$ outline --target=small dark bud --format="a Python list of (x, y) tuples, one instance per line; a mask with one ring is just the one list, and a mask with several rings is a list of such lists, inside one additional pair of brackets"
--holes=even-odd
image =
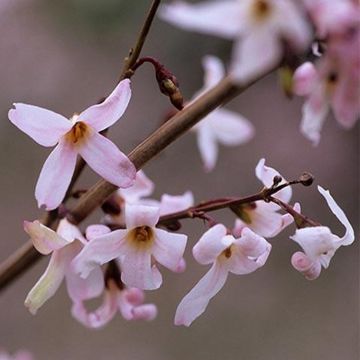
[(121, 211), (121, 208), (118, 202), (114, 197), (111, 197), (111, 198), (107, 200), (102, 204), (101, 208), (105, 214), (114, 215), (120, 215)]
[(276, 186), (283, 180), (281, 176), (277, 175), (273, 178), (273, 186)]
[(300, 183), (305, 186), (310, 186), (312, 185), (314, 180), (314, 176), (311, 174), (307, 172), (306, 172), (302, 174), (299, 179)]
[(181, 225), (180, 221), (176, 220), (174, 220), (161, 224), (168, 229), (170, 231), (177, 231), (181, 229)]

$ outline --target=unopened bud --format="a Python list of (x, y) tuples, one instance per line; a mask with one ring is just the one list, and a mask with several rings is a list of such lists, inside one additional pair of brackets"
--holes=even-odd
[(314, 176), (310, 173), (306, 172), (302, 174), (299, 179), (300, 183), (305, 186), (310, 186), (312, 185), (314, 180)]
[(176, 78), (172, 73), (162, 66), (156, 70), (156, 76), (159, 86), (160, 90), (164, 95), (168, 96), (171, 102), (177, 109), (181, 110), (183, 107), (183, 97), (179, 89), (179, 84)]
[(118, 202), (114, 197), (111, 197), (102, 204), (101, 208), (105, 214), (114, 215), (116, 216), (121, 214), (121, 208)]
[(277, 186), (283, 179), (282, 178), (280, 175), (276, 175), (275, 177), (274, 175), (273, 182), (273, 186)]

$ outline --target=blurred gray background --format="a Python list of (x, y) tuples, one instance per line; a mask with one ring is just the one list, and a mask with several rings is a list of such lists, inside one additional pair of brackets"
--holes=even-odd
[[(359, 257), (357, 240), (351, 247), (340, 248), (328, 269), (314, 282), (307, 281), (291, 267), (290, 257), (299, 248), (288, 238), (295, 230), (291, 227), (272, 240), (273, 250), (265, 267), (248, 276), (231, 276), (222, 291), (211, 302), (206, 312), (189, 328), (173, 326), (173, 319), (176, 307), (180, 300), (208, 269), (191, 259), (191, 247), (206, 228), (200, 221), (184, 221), (183, 231), (189, 235), (187, 254), (188, 267), (185, 274), (177, 275), (162, 269), (165, 284), (157, 291), (147, 293), (147, 300), (157, 303), (160, 313), (153, 323), (126, 322), (119, 315), (104, 329), (97, 331), (88, 330), (71, 318), (69, 301), (64, 285), (34, 318), (22, 305), (26, 294), (46, 268), (47, 258), (43, 260), (0, 294), (0, 345), (12, 352), (21, 347), (30, 349), (37, 360), (114, 359), (137, 359), (278, 360), (359, 359)], [(4, 259), (27, 240), (21, 224), (24, 219), (33, 220), (40, 216), (34, 198), (34, 188), (40, 169), (50, 150), (36, 144), (8, 122), (7, 112), (13, 102), (23, 102), (48, 108), (68, 116), (87, 107), (112, 90), (122, 66), (122, 60), (135, 38), (150, 0), (66, 0), (60, 1), (38, 0), (0, 0), (0, 74), (1, 84), (0, 107), (1, 116), (0, 129), (0, 226), (1, 230), (0, 261)], [(358, 126), (351, 131), (343, 131), (332, 117), (326, 121), (320, 146), (315, 149), (298, 131), (301, 114), (301, 99), (287, 100), (277, 85), (277, 78), (272, 74), (227, 106), (249, 118), (256, 126), (256, 137), (248, 145), (232, 148), (221, 148), (217, 167), (210, 175), (204, 174), (193, 134), (187, 134), (146, 166), (145, 171), (156, 184), (155, 198), (164, 193), (179, 194), (191, 188), (197, 201), (223, 196), (246, 195), (257, 191), (260, 185), (254, 174), (254, 167), (262, 156), (288, 179), (296, 178), (304, 169), (316, 175), (316, 183), (330, 189), (358, 232), (359, 198), (359, 145)], [(183, 32), (156, 19), (142, 55), (155, 56), (178, 76), (186, 99), (202, 86), (201, 57), (206, 54), (214, 54), (228, 61), (231, 44), (216, 38)], [(111, 131), (110, 136), (125, 153), (132, 149), (158, 126), (170, 108), (167, 99), (159, 93), (150, 66), (143, 66), (134, 78), (132, 101), (124, 117)], [(294, 200), (301, 201), (304, 213), (329, 226), (336, 233), (342, 236), (343, 230), (314, 187), (294, 189)], [(80, 182), (84, 186), (94, 183), (98, 178), (88, 169)], [(219, 212), (216, 216), (230, 226), (235, 218), (228, 212)]]

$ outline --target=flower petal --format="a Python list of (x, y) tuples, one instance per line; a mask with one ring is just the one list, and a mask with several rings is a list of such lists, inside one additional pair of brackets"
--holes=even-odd
[(65, 195), (71, 180), (75, 167), (77, 155), (71, 144), (66, 141), (60, 141), (60, 142), (51, 153), (45, 162), (36, 185), (35, 194), (39, 207), (45, 206), (46, 210), (52, 210), (58, 207), (62, 201)]
[(295, 269), (303, 274), (307, 280), (314, 280), (314, 279), (318, 278), (321, 272), (321, 266), (320, 262), (310, 260), (304, 253), (300, 252), (297, 252), (292, 255), (291, 261), (292, 265)]
[[(279, 185), (284, 184), (286, 181), (277, 170), (274, 169), (265, 165), (265, 160), (263, 157), (258, 163), (255, 170), (256, 175), (259, 180), (268, 188), (270, 188), (273, 184), (273, 180), (275, 176), (281, 176), (283, 180), (279, 183)], [(292, 196), (292, 189), (289, 185), (287, 187), (277, 192), (274, 196), (279, 199), (287, 203), (289, 202)]]
[(217, 160), (218, 154), (218, 146), (215, 135), (210, 124), (205, 122), (209, 122), (209, 116), (213, 116), (213, 114), (210, 114), (201, 121), (195, 129), (197, 134), (197, 142), (201, 157), (204, 164), (205, 171), (209, 172), (214, 169)]
[(204, 57), (203, 56), (202, 63), (204, 70), (204, 88), (208, 90), (216, 86), (225, 76), (225, 71), (224, 66), (221, 60), (218, 58), (214, 56), (209, 55)]
[(345, 234), (341, 239), (341, 245), (348, 245), (352, 244), (355, 238), (354, 231), (350, 223), (342, 209), (340, 208), (331, 195), (329, 191), (324, 189), (320, 186), (318, 186), (318, 190), (320, 193), (325, 199), (328, 205), (333, 213), (344, 226), (346, 228), (346, 232)]
[(86, 239), (89, 241), (91, 241), (100, 236), (107, 234), (111, 232), (110, 228), (104, 225), (100, 224), (95, 224), (97, 225), (91, 225), (86, 228)]
[(44, 273), (35, 285), (30, 291), (25, 300), (25, 305), (34, 316), (37, 311), (47, 300), (53, 296), (61, 284), (65, 274), (65, 272), (68, 267), (71, 260), (70, 255), (66, 248), (54, 251), (51, 256), (50, 261)]
[(92, 169), (106, 180), (115, 185), (122, 188), (130, 187), (134, 182), (136, 175), (136, 171), (135, 167), (125, 154), (121, 152), (113, 142), (94, 131), (93, 131), (89, 138), (80, 145), (78, 149), (79, 152), (83, 158)]
[(228, 247), (232, 244), (232, 240), (228, 237), (226, 237), (227, 230), (225, 226), (221, 224), (217, 224), (206, 231), (195, 245), (192, 250), (194, 258), (201, 264), (208, 264), (213, 263), (220, 254)]
[(11, 122), (21, 130), (31, 137), (34, 140), (41, 145), (48, 147), (56, 145), (59, 141), (61, 137), (71, 129), (72, 125), (70, 121), (61, 115), (51, 111), (35, 106), (19, 103), (14, 104), (15, 109), (11, 109), (8, 115)]
[(220, 36), (231, 39), (237, 35), (242, 26), (240, 19), (240, 8), (237, 1), (230, 1), (224, 0), (219, 2), (213, 2), (201, 4), (190, 5), (181, 1), (177, 1), (169, 5), (162, 5), (159, 11), (159, 15), (162, 19), (167, 21), (184, 29), (198, 31), (204, 33)]
[(134, 228), (140, 226), (144, 226), (155, 227), (159, 219), (159, 209), (158, 207), (143, 205), (133, 205), (127, 204), (125, 208), (125, 212), (126, 226), (129, 229)]
[(162, 283), (162, 277), (159, 271), (155, 265), (151, 266), (151, 253), (143, 249), (139, 249), (135, 247), (128, 247), (126, 255), (121, 259), (121, 267), (122, 271), (121, 275), (121, 279), (127, 286), (131, 287), (135, 287), (144, 290), (151, 290), (156, 289), (160, 287)]
[(130, 100), (131, 96), (130, 79), (125, 79), (120, 82), (109, 96), (101, 103), (90, 107), (81, 113), (78, 118), (78, 121), (83, 121), (88, 124), (92, 127), (98, 132), (108, 128), (116, 122), (122, 116), (126, 109)]
[(143, 304), (132, 309), (133, 320), (139, 320), (150, 321), (154, 320), (157, 316), (158, 311), (156, 305), (152, 304)]
[(266, 28), (259, 31), (255, 29), (250, 33), (236, 43), (234, 47), (230, 72), (234, 79), (240, 83), (244, 83), (251, 80), (260, 75), (264, 74), (276, 65), (281, 59), (283, 51), (279, 40), (273, 32)]
[(255, 130), (253, 124), (245, 118), (239, 114), (222, 108), (214, 111), (213, 115), (211, 118), (212, 125), (214, 133), (218, 141), (222, 144), (229, 146), (239, 145), (249, 141), (249, 140), (253, 138)]
[(205, 311), (209, 302), (221, 289), (224, 285), (228, 275), (226, 268), (215, 262), (209, 271), (205, 275), (185, 297), (181, 301), (177, 308), (175, 316), (175, 325), (183, 325), (188, 326)]
[(33, 245), (37, 251), (44, 255), (50, 254), (52, 251), (57, 250), (71, 243), (71, 241), (65, 239), (57, 234), (56, 232), (42, 224), (37, 220), (33, 222), (24, 221), (24, 229), (30, 237), (32, 241)]
[(317, 71), (314, 65), (310, 62), (306, 62), (297, 68), (294, 74), (293, 79), (293, 90), (296, 95), (303, 96), (309, 95), (314, 87), (316, 83), (319, 79)]
[(177, 271), (180, 262), (183, 256), (185, 250), (187, 239), (187, 235), (171, 233), (167, 231), (160, 229), (155, 229), (155, 239), (152, 250), (152, 254), (156, 261), (162, 265), (175, 272)]
[(127, 233), (127, 230), (117, 230), (110, 233), (103, 235), (91, 240), (75, 258), (72, 263), (72, 267), (75, 272), (80, 274), (81, 278), (86, 278), (93, 269), (99, 265), (101, 265), (119, 257), (122, 253)]
[(161, 198), (160, 209), (160, 215), (164, 215), (181, 211), (185, 210), (194, 205), (194, 199), (193, 195), (191, 191), (188, 191), (183, 194), (184, 195), (174, 196), (166, 194), (163, 194)]

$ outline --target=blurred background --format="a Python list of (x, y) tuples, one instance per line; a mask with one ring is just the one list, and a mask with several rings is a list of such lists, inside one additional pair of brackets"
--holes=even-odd
[[(157, 303), (160, 315), (153, 323), (125, 322), (119, 314), (107, 327), (97, 331), (88, 330), (71, 318), (69, 300), (64, 287), (33, 316), (22, 306), (25, 296), (43, 272), (49, 260), (43, 259), (0, 294), (0, 346), (12, 352), (20, 348), (31, 349), (36, 360), (115, 359), (167, 359), (248, 360), (359, 359), (359, 247), (357, 241), (350, 247), (340, 249), (327, 270), (314, 282), (307, 281), (291, 267), (290, 257), (299, 248), (288, 238), (296, 230), (293, 226), (271, 241), (273, 249), (266, 266), (248, 276), (230, 276), (224, 288), (211, 302), (206, 312), (189, 328), (173, 326), (173, 319), (178, 303), (208, 269), (191, 258), (191, 248), (205, 229), (201, 221), (183, 221), (182, 231), (190, 235), (186, 257), (189, 266), (184, 274), (173, 274), (163, 268), (164, 282), (159, 290), (147, 293), (147, 301)], [(48, 108), (68, 116), (93, 104), (114, 88), (124, 59), (137, 34), (151, 0), (109, 0), (0, 0), (0, 77), (1, 81), (0, 116), (0, 227), (1, 231), (0, 256), (1, 262), (28, 239), (21, 226), (24, 219), (32, 220), (41, 216), (34, 199), (34, 187), (42, 165), (49, 152), (9, 123), (7, 113), (13, 102), (23, 102)], [(189, 189), (193, 191), (196, 201), (225, 196), (247, 195), (258, 191), (260, 184), (255, 177), (254, 169), (259, 159), (265, 157), (268, 165), (275, 167), (288, 179), (294, 179), (305, 170), (315, 174), (317, 184), (329, 189), (346, 213), (357, 232), (359, 228), (359, 145), (358, 126), (351, 131), (343, 131), (331, 116), (327, 119), (320, 144), (316, 149), (299, 133), (302, 99), (287, 100), (279, 88), (276, 75), (270, 75), (226, 106), (242, 114), (252, 121), (256, 128), (256, 137), (249, 143), (240, 147), (221, 148), (217, 167), (211, 174), (204, 174), (194, 135), (190, 133), (180, 139), (145, 167), (145, 172), (156, 184), (155, 199), (163, 193), (180, 194)], [(227, 62), (232, 44), (219, 39), (180, 31), (156, 19), (142, 54), (156, 57), (175, 73), (179, 80), (184, 95), (188, 100), (202, 85), (201, 56), (208, 54), (217, 55)], [(133, 79), (133, 97), (125, 116), (110, 132), (110, 137), (127, 153), (159, 126), (170, 107), (166, 98), (159, 93), (151, 67), (144, 65)], [(314, 186), (310, 188), (295, 187), (293, 199), (301, 202), (305, 214), (328, 226), (337, 234), (342, 235), (344, 231)], [(99, 178), (88, 169), (81, 180), (81, 187), (93, 184)], [(230, 227), (235, 219), (229, 211), (215, 214)]]

